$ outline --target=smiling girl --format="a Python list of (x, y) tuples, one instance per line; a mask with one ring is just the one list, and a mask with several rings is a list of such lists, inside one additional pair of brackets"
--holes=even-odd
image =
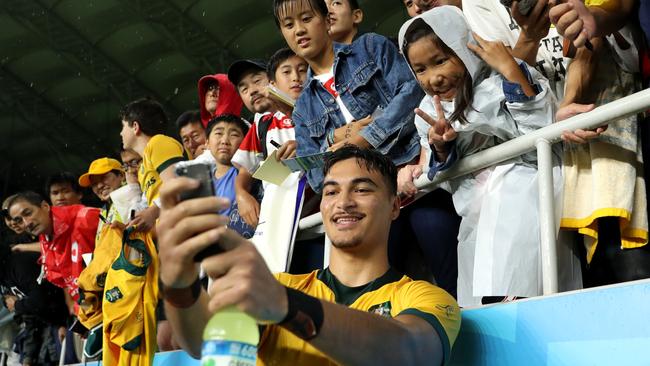
[[(430, 180), (439, 171), (447, 168), (457, 159), (491, 147), (552, 123), (555, 110), (555, 100), (546, 80), (533, 69), (517, 62), (501, 43), (488, 42), (472, 34), (460, 10), (451, 6), (443, 6), (431, 10), (405, 23), (400, 30), (399, 39), (400, 47), (420, 85), (427, 94), (416, 111), (416, 124), (421, 140), (422, 151), (419, 165), (405, 167), (400, 173), (400, 185), (414, 189), (412, 182), (428, 164)], [(450, 181), (454, 204), (462, 220), (459, 233), (458, 256), (459, 265), (458, 298), (461, 307), (502, 300), (507, 298), (536, 296), (542, 294), (539, 243), (537, 169), (536, 155), (529, 153)], [(558, 170), (555, 174), (557, 188), (561, 181)]]

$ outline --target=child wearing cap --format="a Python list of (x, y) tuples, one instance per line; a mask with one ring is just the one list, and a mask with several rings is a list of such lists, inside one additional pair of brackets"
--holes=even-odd
[(249, 226), (256, 227), (258, 222), (260, 210), (260, 204), (251, 192), (255, 190), (255, 183), (251, 175), (267, 157), (277, 150), (276, 156), (278, 160), (294, 157), (296, 147), (294, 127), (291, 117), (285, 113), (291, 113), (291, 107), (283, 106), (280, 102), (269, 98), (267, 90), (269, 84), (275, 86), (281, 91), (293, 98), (297, 98), (302, 90), (307, 68), (306, 62), (289, 50), (284, 49), (277, 52), (270, 59), (268, 70), (267, 65), (260, 61), (254, 60), (239, 60), (232, 64), (228, 71), (228, 78), (235, 84), (246, 107), (252, 112), (256, 113), (254, 122), (232, 159), (232, 163), (240, 169), (235, 182), (235, 189), (240, 216)]
[[(348, 144), (375, 149), (388, 156), (398, 166), (410, 162), (419, 155), (419, 141), (413, 121), (415, 108), (424, 95), (395, 45), (385, 37), (370, 33), (364, 34), (350, 44), (334, 43), (328, 34), (329, 25), (328, 10), (325, 0), (275, 0), (273, 6), (276, 23), (289, 47), (310, 64), (304, 89), (296, 103), (292, 117), (295, 124), (298, 157), (336, 149)], [(317, 192), (321, 192), (323, 177), (321, 169), (312, 169), (307, 174), (310, 186)]]

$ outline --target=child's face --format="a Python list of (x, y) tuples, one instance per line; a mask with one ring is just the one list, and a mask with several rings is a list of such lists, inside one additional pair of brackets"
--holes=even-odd
[(238, 92), (244, 103), (247, 109), (253, 113), (264, 113), (270, 111), (273, 106), (273, 102), (266, 96), (266, 89), (269, 83), (268, 77), (265, 71), (252, 71), (245, 74), (241, 79), (237, 85)]
[(354, 12), (352, 9), (348, 0), (328, 0), (326, 1), (329, 12), (329, 18), (330, 26), (329, 33), (333, 40), (340, 41), (353, 31), (354, 29), (361, 20), (358, 11)]
[(307, 62), (299, 56), (293, 56), (279, 64), (279, 65), (275, 72), (275, 81), (270, 82), (280, 90), (286, 93), (295, 100), (297, 99), (302, 91), (307, 72), (308, 66)]
[(309, 62), (318, 59), (330, 45), (330, 39), (328, 33), (328, 22), (326, 18), (313, 10), (307, 0), (296, 0), (291, 2), (280, 11), (279, 18), (280, 28), (287, 44), (296, 54)]
[(423, 37), (410, 45), (407, 52), (410, 65), (414, 72), (418, 81), (425, 92), (430, 96), (439, 95), (441, 100), (449, 101), (453, 100), (466, 72), (464, 65), (458, 57), (448, 55), (429, 37)]
[(217, 163), (224, 165), (231, 165), (231, 160), (238, 148), (244, 137), (242, 130), (236, 124), (225, 122), (220, 122), (213, 127), (208, 137), (208, 146)]

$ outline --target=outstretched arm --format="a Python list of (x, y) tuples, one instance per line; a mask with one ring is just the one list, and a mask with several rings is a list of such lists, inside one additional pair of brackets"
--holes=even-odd
[[(233, 306), (253, 317), (261, 324), (278, 324), (297, 335), (306, 334), (300, 330), (302, 322), (285, 319), (291, 308), (312, 315), (314, 310), (303, 309), (287, 289), (271, 274), (254, 245), (223, 226), (225, 220), (219, 216), (211, 213), (220, 203), (216, 197), (191, 200), (179, 203), (175, 199), (181, 191), (193, 187), (186, 178), (165, 187), (162, 194), (163, 209), (158, 227), (161, 262), (161, 280), (165, 288), (187, 289), (198, 275), (191, 259), (198, 252), (217, 240), (226, 252), (206, 258), (201, 265), (215, 281), (210, 290), (213, 295), (210, 299), (202, 291), (196, 300), (190, 299), (190, 306), (178, 308), (166, 300), (167, 316), (182, 347), (196, 357), (200, 352), (202, 329), (207, 322), (209, 315), (226, 307)], [(395, 365), (441, 364), (443, 356), (442, 340), (431, 323), (415, 315), (399, 315), (393, 320), (319, 300), (300, 293), (312, 303), (319, 304), (322, 324), (317, 335), (307, 341), (337, 362), (348, 365)]]

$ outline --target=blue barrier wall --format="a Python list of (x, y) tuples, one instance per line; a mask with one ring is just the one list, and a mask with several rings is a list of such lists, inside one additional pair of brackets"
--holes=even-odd
[(645, 280), (611, 287), (580, 291), (548, 297), (521, 301), (468, 310), (464, 310), (461, 330), (452, 354), (451, 365), (650, 365), (650, 281)]

